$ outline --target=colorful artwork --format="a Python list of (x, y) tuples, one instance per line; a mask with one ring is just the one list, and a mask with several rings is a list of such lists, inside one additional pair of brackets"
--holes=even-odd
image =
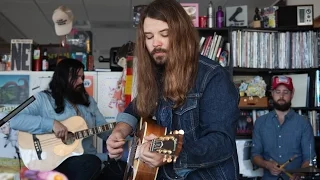
[(0, 104), (19, 104), (25, 101), (29, 96), (29, 75), (0, 75)]

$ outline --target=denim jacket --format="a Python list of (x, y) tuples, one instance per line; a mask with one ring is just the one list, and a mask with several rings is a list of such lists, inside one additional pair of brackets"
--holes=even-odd
[[(157, 179), (206, 179), (229, 180), (234, 180), (239, 178), (239, 167), (235, 141), (236, 123), (239, 117), (240, 113), (238, 106), (239, 94), (230, 77), (229, 73), (217, 63), (201, 55), (199, 61), (198, 73), (195, 85), (188, 94), (185, 102), (180, 108), (172, 109), (172, 103), (163, 99), (159, 100), (155, 117), (158, 124), (167, 127), (168, 132), (171, 130), (184, 130), (183, 147), (176, 162), (164, 165), (160, 168)], [(133, 104), (130, 104), (125, 111), (117, 115), (117, 121), (128, 123), (131, 127), (135, 128), (138, 118), (133, 109)]]
[[(51, 133), (53, 129), (53, 124), (54, 120), (61, 121), (65, 120), (73, 116), (77, 115), (76, 111), (70, 103), (65, 99), (65, 108), (63, 112), (59, 114), (56, 113), (54, 109), (55, 105), (54, 99), (49, 95), (43, 92), (40, 92), (34, 95), (36, 100), (29, 105), (18, 114), (10, 120), (10, 127), (13, 129), (22, 131), (27, 132), (33, 134), (38, 134)], [(94, 99), (90, 96), (90, 104), (88, 108), (82, 105), (77, 105), (82, 117), (86, 122), (89, 129), (94, 127), (103, 125), (107, 123), (103, 116), (100, 112)], [(93, 143), (93, 136), (82, 139), (82, 144), (85, 154), (94, 154), (98, 156), (102, 161), (107, 161), (107, 154), (102, 153), (98, 153)], [(97, 135), (102, 139), (106, 140), (108, 136), (111, 132), (111, 130)]]

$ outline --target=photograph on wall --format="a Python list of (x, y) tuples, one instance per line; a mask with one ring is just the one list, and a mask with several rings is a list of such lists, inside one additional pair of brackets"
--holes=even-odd
[(118, 113), (123, 111), (124, 110), (125, 100), (123, 90), (122, 79), (121, 72), (102, 72), (97, 74), (97, 85), (98, 103), (98, 107), (101, 112), (108, 122), (112, 122), (116, 120), (115, 119)]
[(193, 23), (194, 27), (199, 27), (199, 7), (198, 3), (180, 3), (190, 17)]

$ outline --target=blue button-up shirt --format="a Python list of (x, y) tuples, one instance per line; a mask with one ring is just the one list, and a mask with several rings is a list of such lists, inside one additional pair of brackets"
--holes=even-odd
[[(280, 124), (275, 111), (273, 111), (257, 119), (254, 125), (253, 142), (253, 146), (251, 150), (252, 160), (254, 156), (260, 156), (264, 158), (264, 160), (271, 160), (276, 161), (279, 165), (283, 164), (291, 158), (296, 155), (295, 159), (284, 167), (284, 169), (289, 170), (297, 169), (301, 168), (302, 163), (314, 158), (315, 154), (314, 145), (314, 137), (312, 127), (309, 121), (292, 110), (290, 110), (286, 116), (284, 121), (282, 125)], [(263, 179), (277, 179), (277, 177), (272, 175), (269, 170), (265, 169)], [(279, 174), (285, 179), (289, 178), (283, 173)]]

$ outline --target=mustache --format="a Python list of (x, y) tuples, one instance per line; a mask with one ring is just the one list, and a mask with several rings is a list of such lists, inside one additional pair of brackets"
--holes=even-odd
[(151, 53), (151, 55), (154, 55), (156, 53), (167, 53), (167, 50), (165, 49), (159, 48), (155, 48)]

